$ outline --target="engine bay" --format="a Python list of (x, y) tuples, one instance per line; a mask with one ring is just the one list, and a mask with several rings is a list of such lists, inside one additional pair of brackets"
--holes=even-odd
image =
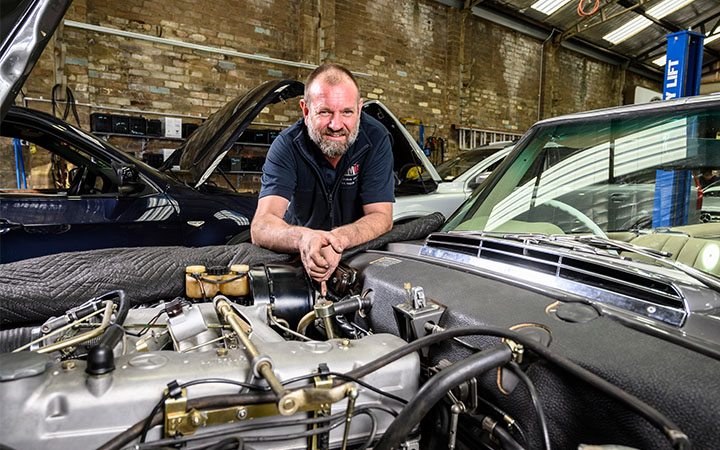
[[(149, 303), (131, 301), (123, 290), (115, 290), (79, 305), (37, 326), (5, 329), (0, 334), (0, 398), (3, 404), (2, 445), (11, 449), (120, 448), (290, 449), (575, 448), (580, 444), (690, 448), (688, 435), (661, 411), (623, 389), (637, 380), (612, 379), (601, 366), (588, 369), (580, 353), (567, 358), (554, 353), (567, 347), (553, 344), (568, 323), (552, 328), (546, 324), (550, 297), (515, 287), (503, 287), (511, 300), (502, 302), (487, 279), (479, 289), (477, 277), (452, 269), (435, 268), (434, 276), (417, 269), (425, 263), (384, 252), (363, 253), (337, 268), (325, 298), (300, 266), (292, 264), (233, 265), (229, 267), (186, 266), (185, 295)], [(511, 312), (519, 298), (539, 304), (535, 311)], [(617, 413), (626, 427), (602, 432)], [(467, 300), (468, 292), (486, 288), (477, 305)], [(578, 309), (577, 316), (592, 314)]]

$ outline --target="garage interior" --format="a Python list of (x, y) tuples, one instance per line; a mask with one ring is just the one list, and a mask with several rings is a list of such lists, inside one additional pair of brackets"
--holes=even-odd
[[(288, 78), (303, 81), (313, 66), (329, 61), (343, 64), (359, 76), (362, 98), (379, 100), (395, 113), (435, 165), (480, 144), (518, 139), (535, 121), (564, 114), (645, 101), (662, 92), (661, 80), (664, 74), (665, 35), (686, 29), (707, 35), (702, 66), (701, 94), (717, 90), (720, 71), (720, 42), (712, 38), (719, 32), (720, 6), (713, 0), (677, 2), (652, 15), (659, 1), (539, 1), (525, 0), (449, 1), (373, 1), (366, 4), (329, 0), (218, 2), (198, 0), (172, 2), (133, 0), (117, 4), (102, 1), (80, 0), (73, 3), (29, 77), (15, 103), (55, 114), (79, 125), (157, 167), (202, 121), (230, 100), (266, 80)], [(239, 148), (233, 150), (221, 166), (238, 190), (257, 193), (260, 169), (268, 144), (276, 134), (299, 118), (298, 104), (285, 104), (263, 111)], [(49, 188), (54, 183), (48, 155), (24, 145), (22, 151), (27, 188)], [(6, 189), (17, 187), (18, 166), (12, 141), (1, 145), (0, 185)], [(631, 37), (607, 38), (612, 31), (635, 19), (648, 22)], [(216, 184), (227, 184), (224, 177), (214, 176)]]
[[(720, 0), (0, 0), (0, 95), (0, 255), (0, 449), (187, 450), (713, 450), (720, 442), (720, 113)], [(354, 73), (363, 102), (362, 121), (355, 114), (355, 89), (350, 78), (320, 78), (321, 88), (341, 98), (304, 125), (280, 135), (302, 119), (303, 84), (313, 69), (331, 61)], [(349, 122), (364, 133), (357, 142), (350, 138)]]

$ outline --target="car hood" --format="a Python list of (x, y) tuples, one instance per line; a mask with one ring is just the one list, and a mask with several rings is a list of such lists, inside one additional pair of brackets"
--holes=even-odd
[[(304, 84), (298, 81), (286, 80), (272, 80), (262, 84), (229, 102), (208, 118), (172, 156), (162, 168), (165, 169), (179, 163), (180, 168), (189, 171), (192, 176), (195, 187), (202, 185), (209, 177), (223, 158), (242, 134), (262, 110), (268, 105), (302, 95), (304, 91)], [(393, 150), (396, 161), (412, 161), (424, 168), (434, 181), (439, 182), (440, 178), (433, 166), (412, 137), (385, 105), (375, 100), (364, 102), (363, 112), (375, 118), (385, 125), (393, 137)]]
[(368, 100), (363, 103), (363, 112), (371, 116), (379, 121), (386, 127), (393, 137), (393, 147), (395, 170), (399, 170), (398, 163), (401, 164), (411, 163), (417, 165), (421, 165), (426, 172), (436, 184), (442, 181), (435, 168), (424, 153), (412, 136), (401, 123), (383, 103), (377, 100)]
[(291, 80), (273, 80), (267, 81), (229, 102), (213, 114), (189, 137), (185, 143), (174, 152), (172, 159), (176, 160), (179, 156), (179, 167), (190, 172), (195, 187), (202, 185), (208, 178), (223, 158), (237, 141), (240, 136), (267, 105), (302, 95), (304, 91), (303, 83)]
[(0, 4), (2, 15), (0, 19), (0, 35), (2, 42), (0, 49), (0, 122), (3, 118), (14, 100), (68, 8), (72, 0), (2, 0)]

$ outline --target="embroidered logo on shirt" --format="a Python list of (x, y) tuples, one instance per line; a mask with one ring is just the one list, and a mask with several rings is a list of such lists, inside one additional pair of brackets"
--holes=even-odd
[(360, 167), (359, 164), (355, 164), (347, 169), (342, 179), (342, 183), (344, 186), (348, 186), (356, 184), (358, 179)]

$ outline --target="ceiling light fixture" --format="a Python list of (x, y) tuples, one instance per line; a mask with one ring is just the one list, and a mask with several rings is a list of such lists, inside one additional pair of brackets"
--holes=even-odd
[(545, 14), (550, 15), (559, 9), (567, 4), (571, 0), (538, 0), (529, 7)]
[[(608, 41), (613, 44), (617, 44), (634, 35), (651, 25), (653, 21), (643, 16), (638, 16), (614, 31), (604, 36), (603, 39)], [(695, 0), (665, 0), (654, 7), (647, 10), (647, 14), (656, 19), (661, 19), (679, 9), (694, 1)]]
[(656, 65), (661, 67), (666, 65), (666, 55), (663, 55), (663, 56), (652, 61), (652, 63)]
[(720, 38), (720, 32), (717, 33), (709, 36), (707, 36), (704, 40), (704, 45), (708, 45), (707, 44), (716, 40)]

